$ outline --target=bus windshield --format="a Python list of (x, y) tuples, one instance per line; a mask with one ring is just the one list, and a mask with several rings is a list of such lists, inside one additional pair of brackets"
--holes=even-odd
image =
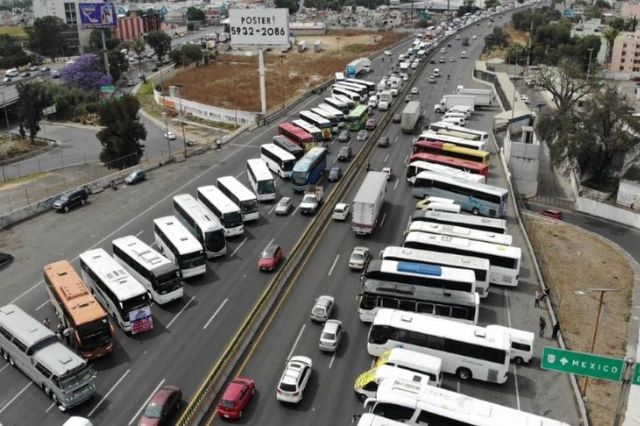
[(107, 319), (106, 318), (101, 321), (94, 321), (76, 326), (76, 331), (80, 337), (80, 339), (83, 343), (83, 350), (91, 350), (108, 344), (112, 340), (110, 327)]
[(181, 256), (180, 261), (180, 269), (188, 269), (196, 267), (205, 264), (205, 257), (202, 251), (197, 251), (192, 253), (186, 254)]
[(239, 207), (241, 208), (242, 214), (252, 213), (257, 211), (258, 209), (258, 203), (257, 199), (250, 199), (252, 200), (247, 200), (239, 201)]
[(239, 226), (243, 224), (242, 212), (238, 211), (234, 211), (227, 213), (223, 214), (222, 220), (225, 226), (225, 227), (229, 228)]
[(86, 384), (92, 380), (96, 375), (95, 371), (89, 367), (85, 364), (80, 367), (79, 369), (73, 370), (65, 375), (58, 378), (57, 381), (61, 389), (65, 390), (74, 388), (80, 385)]
[(168, 272), (161, 274), (156, 277), (157, 282), (156, 285), (158, 293), (163, 294), (179, 289), (182, 285), (182, 276), (180, 272), (180, 269), (176, 268), (175, 270), (171, 270)]
[(275, 193), (275, 188), (274, 181), (271, 179), (268, 180), (266, 180), (258, 181), (257, 186), (257, 190), (259, 194)]
[(306, 185), (309, 176), (308, 172), (294, 171), (293, 172), (292, 177), (292, 181), (294, 184), (301, 185)]
[(148, 297), (146, 293), (137, 296), (126, 300), (122, 302), (122, 308), (123, 312), (129, 312), (149, 306), (149, 302)]
[(203, 244), (205, 249), (217, 252), (226, 246), (225, 238), (223, 229), (219, 229), (215, 231), (206, 232), (204, 235), (204, 240)]

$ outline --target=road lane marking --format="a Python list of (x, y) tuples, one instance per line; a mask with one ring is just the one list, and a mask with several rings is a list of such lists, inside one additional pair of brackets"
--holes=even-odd
[(242, 246), (247, 240), (246, 236), (245, 238), (234, 250), (231, 254), (231, 257), (233, 257), (236, 253)]
[(189, 299), (189, 300), (180, 310), (174, 317), (167, 325), (166, 328), (168, 329), (178, 318), (184, 311), (188, 306), (195, 298), (195, 295)]
[(403, 164), (407, 165), (410, 157), (410, 153), (409, 155), (408, 153), (404, 160)]
[[(516, 397), (516, 406), (519, 411), (520, 409), (520, 400), (519, 393), (518, 380), (517, 371), (515, 363), (514, 364), (513, 371), (515, 391)], [(507, 315), (508, 327), (512, 329), (512, 324), (510, 310), (510, 302), (509, 295), (505, 289), (501, 289), (505, 298)]]
[(400, 180), (401, 179), (396, 178), (396, 181), (393, 188), (394, 190), (395, 191), (397, 187)]
[(393, 144), (394, 142), (394, 144), (398, 142), (399, 138), (399, 136), (396, 136), (394, 139)]
[(129, 374), (130, 370), (131, 369), (127, 369), (123, 375), (118, 380), (109, 390), (105, 395), (92, 410), (88, 413), (87, 417), (91, 417), (93, 414), (100, 406), (110, 395), (125, 377)]
[(6, 363), (5, 366), (4, 365), (1, 369), (0, 367), (0, 373), (7, 368), (10, 364), (8, 363)]
[(384, 222), (386, 217), (386, 213), (384, 213), (383, 217), (380, 224), (379, 228), (382, 228)]
[(337, 262), (340, 257), (340, 254), (338, 254), (334, 260), (334, 261), (328, 273), (328, 276), (332, 276), (331, 275), (333, 271), (335, 266), (336, 266)]
[(134, 235), (137, 237), (138, 237), (145, 231), (143, 230), (140, 231)]
[(306, 326), (306, 324), (303, 324), (301, 329), (288, 355), (287, 360), (290, 360), (295, 349), (299, 341)]
[(243, 175), (246, 171), (242, 171), (242, 172), (236, 175), (235, 176), (236, 179)]
[(132, 424), (139, 415), (144, 408), (148, 403), (153, 396), (163, 384), (164, 383), (166, 379), (163, 378), (160, 382), (150, 394), (149, 396), (135, 414), (131, 419), (127, 426), (129, 426)]
[(268, 210), (267, 214), (269, 215), (272, 214), (276, 207), (277, 207), (278, 203), (276, 203)]
[(35, 310), (38, 311), (43, 307), (51, 301), (47, 299), (47, 300), (38, 306)]
[(335, 360), (335, 351), (332, 356), (330, 361), (329, 366), (328, 368), (331, 369), (333, 364)]
[(45, 411), (45, 413), (48, 413), (51, 409), (55, 407), (55, 403), (52, 402), (47, 408)]
[(383, 161), (385, 163), (388, 161), (389, 157), (389, 153), (387, 153)]
[(203, 327), (203, 330), (205, 330), (212, 321), (217, 315), (223, 307), (224, 307), (228, 300), (228, 298), (226, 298), (221, 304), (218, 308), (209, 319)]
[(9, 407), (9, 405), (13, 403), (20, 395), (26, 391), (28, 387), (32, 385), (33, 382), (30, 381), (27, 385), (10, 400), (0, 409), (0, 414), (5, 411), (5, 409)]
[(297, 212), (300, 206), (299, 204), (297, 207), (296, 206), (293, 212), (292, 215), (293, 217)]

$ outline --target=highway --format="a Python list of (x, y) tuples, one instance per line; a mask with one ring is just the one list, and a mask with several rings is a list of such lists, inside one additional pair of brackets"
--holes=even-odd
[[(365, 347), (367, 329), (357, 319), (356, 308), (358, 274), (347, 271), (346, 261), (354, 244), (366, 244), (375, 253), (387, 244), (400, 242), (400, 232), (412, 208), (412, 201), (402, 175), (411, 137), (401, 134), (395, 123), (385, 132), (394, 143), (388, 148), (376, 148), (370, 163), (375, 170), (389, 164), (396, 173), (385, 207), (385, 218), (381, 231), (368, 240), (354, 238), (347, 223), (330, 223), (322, 242), (300, 273), (297, 282), (253, 354), (249, 355), (243, 372), (257, 379), (258, 393), (241, 423), (267, 425), (292, 420), (300, 424), (346, 424), (353, 414), (363, 411), (352, 393), (353, 378), (372, 364)], [(131, 338), (118, 330), (114, 355), (91, 363), (98, 372), (98, 393), (89, 401), (68, 413), (60, 413), (39, 389), (21, 373), (5, 364), (0, 367), (0, 422), (5, 425), (61, 425), (69, 414), (90, 417), (94, 424), (134, 425), (148, 397), (162, 384), (178, 384), (189, 399), (272, 276), (258, 272), (256, 264), (259, 253), (273, 239), (288, 252), (310, 220), (297, 214), (275, 218), (272, 204), (260, 204), (261, 220), (247, 226), (245, 235), (229, 242), (229, 255), (209, 263), (206, 276), (186, 282), (184, 300), (166, 307), (153, 306), (154, 331)], [(188, 162), (158, 169), (141, 185), (106, 192), (90, 199), (90, 204), (67, 215), (48, 213), (0, 233), (0, 246), (17, 257), (14, 263), (0, 273), (0, 304), (16, 303), (39, 320), (55, 317), (42, 283), (41, 267), (46, 263), (65, 258), (73, 261), (77, 269), (77, 254), (95, 246), (110, 250), (110, 241), (131, 233), (152, 244), (152, 218), (172, 213), (170, 198), (177, 193), (193, 193), (198, 186), (215, 183), (216, 176), (233, 175), (246, 183), (244, 161), (258, 155), (257, 147), (276, 133), (273, 125), (246, 132), (219, 151), (209, 152)], [(534, 364), (515, 370), (518, 374), (502, 386), (458, 382), (447, 376), (446, 387), (575, 424), (579, 423), (566, 376), (540, 371)], [(534, 329), (538, 314), (533, 307), (534, 278), (530, 260), (526, 254), (519, 288), (506, 291), (495, 287), (481, 309), (481, 323), (503, 323), (521, 329)], [(333, 294), (338, 302), (337, 318), (344, 321), (348, 334), (335, 358), (320, 354), (316, 346), (320, 327), (307, 321), (312, 302), (318, 294)], [(300, 406), (291, 408), (279, 405), (275, 399), (275, 387), (289, 352), (310, 355), (314, 361), (314, 374)], [(424, 78), (419, 87), (428, 118), (433, 118), (430, 106), (457, 84), (469, 85), (472, 59), (429, 66), (426, 73), (437, 66), (452, 76), (449, 83), (441, 77), (439, 84), (429, 85)], [(373, 60), (373, 72), (366, 78), (377, 82), (391, 63)], [(489, 129), (491, 112), (477, 114), (470, 127)], [(506, 185), (494, 155), (490, 182)], [(297, 206), (301, 197), (293, 195), (287, 182), (278, 181), (279, 196), (293, 196)], [(315, 95), (303, 101), (290, 115), (321, 102)], [(465, 48), (473, 59), (480, 55), (481, 38)], [(513, 227), (514, 244), (523, 247), (521, 233)], [(331, 144), (329, 162), (333, 163), (338, 150), (338, 143)], [(485, 26), (466, 29), (467, 34), (487, 32)], [(394, 56), (406, 49), (406, 44), (394, 50)], [(452, 42), (459, 58), (459, 42)], [(540, 354), (542, 344), (537, 342), (536, 353)], [(362, 141), (351, 143), (356, 151)], [(510, 225), (516, 226), (511, 210)], [(324, 184), (327, 191), (335, 184)]]

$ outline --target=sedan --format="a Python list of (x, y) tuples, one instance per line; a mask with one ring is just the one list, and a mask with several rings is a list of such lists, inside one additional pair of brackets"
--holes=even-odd
[(405, 102), (407, 103), (413, 100), (413, 98), (411, 94), (407, 94), (405, 97)]
[(331, 182), (336, 182), (340, 180), (343, 174), (342, 170), (341, 168), (336, 166), (337, 167), (332, 167), (329, 174), (328, 179)]
[(389, 139), (387, 136), (383, 136), (379, 138), (378, 141), (377, 145), (380, 147), (388, 147), (390, 142), (389, 143)]
[(181, 389), (175, 386), (167, 385), (159, 389), (151, 398), (144, 411), (142, 416), (138, 422), (138, 426), (151, 426), (171, 424), (172, 417), (177, 413), (182, 403), (182, 394)]
[(350, 256), (348, 265), (350, 269), (359, 270), (363, 270), (366, 266), (370, 259), (370, 253), (368, 247), (358, 246), (353, 249), (353, 250)]
[(545, 209), (540, 211), (540, 214), (544, 216), (550, 217), (559, 220), (563, 220), (563, 214), (559, 210), (551, 209)]
[(333, 312), (335, 301), (334, 297), (327, 295), (322, 295), (317, 298), (314, 303), (310, 316), (311, 320), (317, 322), (324, 322), (328, 320)]
[(282, 197), (278, 202), (275, 208), (275, 214), (278, 215), (286, 215), (290, 212), (293, 207), (293, 202), (291, 198), (289, 197)]
[(455, 57), (453, 56), (452, 55), (449, 59), (450, 62), (455, 62)]
[(175, 134), (172, 132), (166, 132), (168, 133), (164, 133), (164, 138), (170, 140), (175, 140), (176, 138)]
[(264, 249), (259, 258), (258, 262), (258, 266), (261, 271), (274, 271), (284, 258), (283, 250), (279, 245), (272, 243)]
[(366, 141), (366, 140), (368, 136), (367, 130), (363, 130), (365, 129), (358, 131), (356, 138), (359, 141)]
[(1, 253), (0, 251), (0, 270), (7, 266), (13, 261), (14, 257), (10, 254), (6, 253)]
[(230, 381), (225, 390), (222, 397), (219, 402), (217, 407), (217, 411), (220, 416), (226, 419), (238, 419), (242, 417), (244, 409), (246, 408), (254, 395), (256, 386), (254, 380), (246, 377), (237, 377)]
[(142, 181), (145, 180), (146, 175), (144, 171), (140, 170), (137, 170), (128, 175), (125, 179), (124, 182), (129, 185), (133, 185)]
[(349, 142), (351, 138), (349, 132), (346, 130), (342, 130), (344, 131), (341, 131), (338, 137), (338, 141), (344, 143)]
[(418, 87), (415, 87), (415, 86), (411, 88), (411, 92), (409, 93), (414, 94), (419, 94), (419, 92)]
[(343, 221), (346, 220), (349, 215), (350, 209), (350, 205), (347, 203), (337, 203), (334, 208), (332, 215), (332, 219), (339, 221)]
[(319, 349), (322, 351), (332, 352), (336, 352), (338, 348), (341, 341), (343, 335), (343, 331), (342, 322), (338, 320), (329, 320), (325, 322), (320, 338), (319, 343)]
[(371, 119), (368, 119), (365, 125), (366, 130), (374, 130), (376, 127), (376, 120), (373, 118), (369, 118)]

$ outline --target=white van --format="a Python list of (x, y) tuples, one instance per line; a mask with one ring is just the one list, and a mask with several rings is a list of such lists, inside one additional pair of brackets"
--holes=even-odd
[(5, 77), (17, 77), (19, 76), (19, 72), (17, 68), (9, 68), (5, 73)]
[(465, 126), (466, 122), (466, 114), (464, 113), (452, 111), (448, 111), (444, 114), (443, 118), (445, 119), (450, 118), (457, 118), (461, 119), (461, 126)]
[(453, 203), (439, 202), (435, 202), (431, 200), (425, 199), (427, 200), (421, 200), (417, 202), (416, 207), (417, 210), (436, 211), (440, 212), (460, 214), (461, 212), (461, 206), (457, 204)]
[(460, 57), (463, 59), (467, 58), (467, 53), (466, 51), (462, 51)]
[(345, 80), (345, 77), (343, 73), (341, 72), (336, 72), (335, 75), (335, 81), (341, 81)]
[(378, 98), (376, 95), (372, 95), (369, 99), (368, 102), (368, 106), (374, 108), (376, 108), (378, 105)]
[(448, 116), (450, 117), (445, 117), (440, 120), (441, 122), (445, 122), (452, 123), (452, 124), (464, 127), (465, 125), (465, 119), (462, 117), (456, 117)]
[(446, 111), (447, 113), (451, 112), (452, 113), (463, 113), (467, 119), (472, 115), (473, 109), (472, 107), (468, 106), (461, 105), (457, 105), (450, 108)]
[(376, 362), (375, 367), (379, 367), (385, 365), (399, 367), (413, 372), (427, 375), (430, 380), (430, 385), (440, 387), (442, 383), (442, 361), (440, 358), (430, 355), (417, 352), (402, 348), (393, 348), (383, 353)]
[(373, 368), (360, 374), (356, 379), (354, 385), (354, 390), (358, 397), (363, 401), (368, 398), (376, 398), (378, 385), (384, 380), (404, 380), (416, 384), (429, 384), (429, 376), (402, 368), (386, 365)]
[[(533, 355), (534, 333), (517, 329), (502, 327), (504, 329), (510, 334), (511, 340), (511, 349), (510, 358), (517, 364), (529, 363)], [(501, 326), (496, 325), (490, 327), (501, 327)]]

